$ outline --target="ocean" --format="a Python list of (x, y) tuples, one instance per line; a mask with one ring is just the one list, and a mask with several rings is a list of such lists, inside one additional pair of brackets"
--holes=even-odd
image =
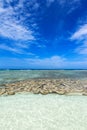
[(51, 78), (56, 79), (54, 78), (58, 79), (65, 78), (73, 79), (77, 79), (82, 80), (87, 79), (87, 70), (0, 70), (0, 84), (9, 83), (18, 81), (30, 79), (45, 78)]
[[(45, 95), (39, 94), (25, 93), (21, 93), (23, 94), (17, 94), (10, 96), (0, 96), (0, 130), (87, 130), (87, 96), (79, 96), (81, 95), (70, 96), (54, 94), (49, 94)], [(22, 80), (44, 78), (44, 79), (51, 78), (67, 78), (71, 79), (87, 80), (87, 70), (1, 70), (0, 73), (0, 84), (10, 83)]]

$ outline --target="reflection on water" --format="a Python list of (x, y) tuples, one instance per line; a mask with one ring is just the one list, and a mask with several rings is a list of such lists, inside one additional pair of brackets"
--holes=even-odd
[(87, 79), (87, 70), (0, 70), (0, 84), (12, 82), (23, 80), (27, 79), (40, 78), (66, 78), (77, 79), (81, 79), (79, 80), (83, 79)]

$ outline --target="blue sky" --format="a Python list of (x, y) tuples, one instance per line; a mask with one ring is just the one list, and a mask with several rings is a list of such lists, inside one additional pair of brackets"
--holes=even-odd
[(0, 0), (0, 68), (24, 68), (45, 69), (87, 69), (87, 0)]

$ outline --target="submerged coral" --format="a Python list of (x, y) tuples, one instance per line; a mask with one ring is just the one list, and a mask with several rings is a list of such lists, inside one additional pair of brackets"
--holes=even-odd
[(32, 79), (30, 80), (26, 80), (13, 83), (5, 84), (1, 85), (4, 86), (0, 88), (0, 95), (14, 95), (15, 93), (24, 92), (31, 92), (36, 94), (40, 94), (39, 93), (46, 95), (44, 94), (55, 93), (62, 95), (78, 94), (87, 95), (87, 80), (80, 81), (80, 80), (63, 79)]

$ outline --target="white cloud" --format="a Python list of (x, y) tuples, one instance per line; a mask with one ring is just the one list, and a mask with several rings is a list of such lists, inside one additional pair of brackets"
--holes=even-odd
[(87, 61), (86, 60), (82, 61), (77, 61), (79, 60), (75, 61), (70, 61), (67, 59), (63, 57), (57, 56), (53, 56), (49, 58), (39, 59), (25, 59), (25, 60), (27, 64), (27, 60), (29, 64), (30, 62), (30, 66), (39, 68), (43, 68), (56, 69), (63, 69), (64, 68), (68, 69), (71, 68), (69, 69), (76, 68), (74, 69), (79, 68), (87, 68)]
[[(23, 6), (23, 1), (20, 1), (18, 5), (13, 8), (11, 7), (10, 2), (14, 0), (8, 0), (6, 1), (8, 5), (7, 9), (6, 7), (5, 9), (4, 6), (5, 2), (1, 0), (0, 3), (0, 5), (3, 5), (1, 6), (0, 7), (0, 34), (1, 36), (9, 38), (16, 40), (33, 40), (35, 39), (33, 35), (34, 32), (30, 29), (27, 29), (27, 28), (23, 26), (23, 20), (22, 22), (23, 18), (22, 20), (21, 16), (19, 20), (17, 20), (17, 16), (19, 15), (18, 13), (20, 12), (14, 10), (16, 10), (21, 6)], [(20, 10), (22, 10), (21, 8)]]
[(74, 11), (80, 7), (81, 7), (81, 0), (67, 0), (69, 1), (65, 0), (57, 0), (59, 4), (62, 8), (66, 15), (68, 15), (72, 13)]
[(28, 43), (24, 42), (25, 43), (21, 42), (17, 42), (16, 41), (15, 46), (23, 49), (29, 49), (29, 45), (30, 46)]
[[(11, 45), (10, 44), (6, 45), (6, 44), (7, 43), (3, 44), (3, 47), (1, 47), (2, 45), (0, 42), (1, 45), (0, 46), (3, 50), (11, 51), (12, 52), (22, 54), (26, 53), (24, 54), (27, 55), (35, 55), (35, 54), (28, 52), (25, 51), (25, 49), (29, 49), (30, 45), (31, 47), (32, 41), (37, 40), (35, 39), (36, 33), (33, 29), (34, 28), (36, 29), (37, 28), (37, 24), (33, 21), (31, 26), (32, 26), (34, 27), (24, 26), (24, 22), (27, 16), (28, 18), (32, 15), (32, 14), (28, 12), (26, 14), (24, 2), (26, 2), (26, 0), (18, 0), (14, 8), (13, 6), (12, 8), (11, 3), (12, 2), (15, 0), (4, 0), (6, 1), (0, 0), (0, 36), (5, 37), (10, 39), (15, 40), (15, 44), (13, 41)], [(35, 1), (37, 0), (33, 0), (26, 3), (28, 4), (31, 9), (35, 10), (39, 8), (39, 4)], [(4, 9), (5, 1), (6, 2), (6, 6)], [(24, 16), (20, 15), (24, 13)], [(32, 5), (32, 9), (30, 6), (30, 5)], [(31, 20), (32, 22), (32, 19), (30, 19)]]
[[(50, 68), (48, 69), (55, 68), (59, 68), (63, 67), (64, 64), (63, 64), (65, 60), (64, 58), (57, 56), (53, 56), (49, 58), (39, 59), (41, 58), (33, 58), (35, 59), (31, 58), (23, 58), (25, 59), (21, 58), (23, 59), (11, 58), (2, 58), (0, 59), (1, 63), (0, 61), (0, 66), (2, 66), (3, 67), (6, 62), (6, 65), (6, 66), (17, 67), (15, 66), (19, 67), (23, 67), (27, 68), (25, 67), (36, 68)], [(9, 62), (6, 61), (11, 61)]]
[(46, 3), (48, 7), (54, 2), (56, 1), (54, 0), (47, 0), (47, 3)]
[(83, 45), (77, 47), (75, 50), (76, 53), (81, 54), (87, 55), (87, 43), (83, 43)]
[(2, 36), (16, 40), (34, 40), (35, 39), (32, 33), (34, 33), (30, 30), (25, 29), (23, 26), (18, 25), (14, 23), (11, 23), (11, 21), (8, 23), (6, 20), (5, 22), (0, 24), (0, 35)]
[(34, 6), (33, 4), (33, 9), (36, 10), (39, 8), (39, 4), (35, 2)]
[(72, 0), (74, 1), (68, 0), (70, 1), (64, 0), (56, 0), (59, 1), (60, 4), (62, 5), (67, 3), (68, 5), (72, 5), (72, 6), (76, 4), (80, 4), (81, 0)]
[(70, 40), (76, 40), (76, 42), (80, 44), (75, 50), (74, 52), (78, 53), (79, 54), (87, 54), (87, 24), (83, 24), (85, 25), (80, 26), (77, 30), (70, 38)]
[(16, 45), (15, 43), (15, 46), (10, 46), (12, 45), (9, 46), (5, 44), (0, 44), (0, 50), (10, 51), (11, 52), (17, 54), (22, 54), (36, 57), (36, 55), (35, 54), (28, 51), (28, 52), (24, 49), (28, 48), (28, 46), (24, 44), (23, 46), (23, 44), (17, 45), (19, 44)]
[(86, 54), (87, 56), (87, 48), (84, 48), (79, 50), (79, 54)]
[(83, 24), (85, 25), (80, 26), (78, 30), (72, 35), (70, 39), (73, 40), (86, 39), (87, 39), (87, 24)]
[(52, 68), (55, 67), (53, 68), (61, 67), (61, 65), (64, 66), (62, 65), (65, 60), (66, 59), (59, 56), (53, 56), (49, 58), (39, 59), (41, 58), (33, 59), (26, 59), (26, 61), (28, 64), (29, 62), (31, 66), (35, 66), (34, 65), (38, 67), (38, 66), (44, 68), (44, 67), (48, 68)]
[(0, 51), (2, 49), (8, 51), (14, 52), (15, 53), (19, 53), (20, 55), (21, 52), (22, 51), (16, 48), (11, 47), (4, 44), (0, 44)]
[(35, 59), (31, 58), (24, 58), (20, 59), (16, 58), (7, 58), (9, 57), (5, 58), (0, 58), (0, 69), (1, 67), (5, 68), (3, 67), (7, 68), (6, 67), (12, 68), (10, 67), (17, 68), (15, 67), (20, 68), (35, 68), (44, 69), (42, 68), (47, 69), (77, 69), (75, 68), (79, 69), (83, 68), (81, 69), (87, 69), (87, 59), (82, 61), (77, 61), (79, 60), (75, 61), (69, 61), (69, 60), (59, 56), (51, 56), (53, 57), (46, 58), (40, 59), (42, 58), (33, 58)]
[(57, 5), (61, 7), (60, 9), (64, 9), (63, 10), (65, 13), (67, 15), (71, 13), (75, 10), (80, 7), (81, 3), (81, 0), (67, 0), (69, 1), (65, 0), (47, 0), (47, 5), (48, 7), (54, 3), (54, 2), (58, 2), (55, 4), (59, 4)]

